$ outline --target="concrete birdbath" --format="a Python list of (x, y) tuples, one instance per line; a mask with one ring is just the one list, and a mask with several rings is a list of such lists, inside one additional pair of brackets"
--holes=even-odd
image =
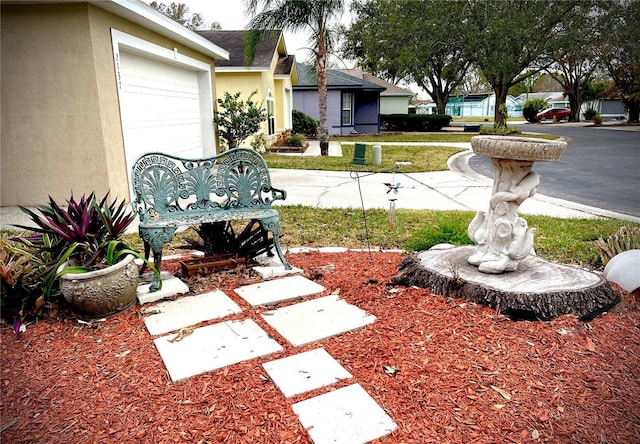
[(566, 142), (520, 137), (488, 136), (472, 137), (471, 145), (474, 153), (489, 156), (495, 171), (492, 195), (487, 212), (478, 212), (468, 227), (468, 234), (477, 246), (475, 253), (468, 258), (469, 263), (478, 266), (479, 271), (486, 273), (501, 273), (516, 270), (519, 262), (532, 252), (535, 228), (528, 228), (527, 222), (519, 216), (517, 210), (524, 201), (535, 194), (540, 180), (539, 175), (532, 170), (535, 161), (557, 161), (566, 148)]
[(518, 137), (492, 136), (475, 136), (471, 142), (474, 153), (489, 156), (496, 171), (488, 211), (476, 213), (468, 228), (468, 234), (476, 246), (440, 245), (405, 258), (399, 267), (400, 273), (391, 279), (394, 284), (429, 288), (433, 294), (460, 297), (489, 306), (516, 319), (550, 319), (573, 312), (583, 319), (589, 319), (607, 310), (621, 299), (602, 276), (582, 268), (551, 262), (536, 256), (533, 249), (535, 228), (529, 228), (527, 222), (518, 215), (518, 208), (527, 199), (535, 194), (541, 178), (531, 169), (536, 161), (557, 161), (566, 148), (566, 142)]

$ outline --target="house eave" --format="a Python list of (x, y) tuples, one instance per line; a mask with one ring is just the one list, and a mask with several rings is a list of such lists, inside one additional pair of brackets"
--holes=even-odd
[(9, 0), (2, 3), (9, 4), (20, 4), (24, 5), (78, 3), (90, 4), (159, 34), (216, 60), (229, 60), (229, 52), (195, 33), (139, 0)]

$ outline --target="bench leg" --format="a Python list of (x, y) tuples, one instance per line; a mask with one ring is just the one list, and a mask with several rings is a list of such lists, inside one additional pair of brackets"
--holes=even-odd
[(291, 270), (292, 267), (285, 258), (280, 246), (279, 237), (279, 230), (280, 226), (279, 217), (275, 216), (262, 219), (260, 219), (260, 222), (264, 228), (266, 230), (272, 233), (272, 235), (277, 254), (284, 266), (286, 270)]
[[(171, 241), (175, 233), (176, 227), (165, 227), (161, 228), (140, 228), (139, 231), (141, 237), (145, 245), (145, 256), (148, 260), (149, 250), (153, 251), (154, 266), (159, 272), (161, 271), (162, 255), (162, 249), (164, 244)], [(161, 281), (155, 274), (150, 286), (150, 292), (154, 292), (160, 289)]]
[[(142, 266), (139, 272), (139, 274), (141, 277), (144, 273), (147, 267), (147, 263), (149, 259), (150, 253), (150, 244), (147, 242), (143, 240), (144, 246), (144, 256), (145, 262), (143, 262)], [(142, 234), (140, 234), (141, 238), (143, 238)]]

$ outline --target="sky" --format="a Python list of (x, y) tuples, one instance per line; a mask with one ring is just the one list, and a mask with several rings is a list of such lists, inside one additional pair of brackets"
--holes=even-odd
[[(191, 14), (196, 13), (201, 14), (204, 18), (205, 23), (210, 23), (214, 21), (219, 22), (223, 30), (238, 30), (245, 29), (251, 17), (245, 16), (245, 8), (243, 0), (155, 0), (159, 3), (169, 4), (173, 2), (186, 4), (189, 8)], [(305, 62), (309, 57), (309, 51), (302, 49), (308, 46), (309, 34), (299, 33), (295, 34), (288, 32), (284, 33), (286, 49), (289, 54), (295, 54), (296, 58), (299, 62)], [(349, 24), (349, 12), (347, 6), (342, 21), (345, 24)], [(346, 68), (353, 68), (353, 62), (347, 62)], [(153, 0), (143, 0), (148, 4)]]
[[(245, 29), (251, 19), (245, 15), (245, 8), (243, 0), (155, 0), (161, 3), (169, 4), (173, 2), (186, 4), (189, 8), (191, 14), (196, 13), (201, 14), (204, 18), (205, 23), (210, 23), (214, 21), (219, 22), (223, 30), (238, 30)], [(287, 52), (295, 55), (298, 62), (308, 62), (310, 57), (310, 52), (304, 48), (308, 46), (309, 35), (304, 33), (293, 33), (285, 31), (284, 35)], [(344, 60), (332, 57), (331, 62), (341, 68), (345, 68), (349, 69), (355, 67), (355, 62), (348, 60)], [(348, 26), (351, 22), (351, 18), (349, 7), (351, 0), (346, 0), (347, 5), (340, 23)], [(407, 85), (412, 91), (417, 92), (420, 98), (426, 98), (427, 94), (423, 91), (415, 84)], [(149, 4), (152, 0), (142, 0)]]

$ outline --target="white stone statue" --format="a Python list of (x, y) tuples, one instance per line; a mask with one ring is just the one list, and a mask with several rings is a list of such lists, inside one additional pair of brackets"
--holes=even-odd
[(536, 228), (528, 228), (527, 222), (518, 215), (517, 211), (522, 202), (536, 193), (540, 179), (538, 174), (532, 171), (534, 160), (557, 160), (567, 144), (563, 142), (550, 142), (544, 140), (494, 136), (481, 136), (472, 138), (472, 147), (475, 153), (490, 155), (495, 172), (493, 191), (488, 212), (478, 212), (468, 227), (468, 234), (477, 246), (475, 253), (467, 259), (470, 264), (478, 266), (479, 271), (487, 273), (501, 273), (516, 270), (519, 262), (530, 254), (534, 254), (533, 245)]

